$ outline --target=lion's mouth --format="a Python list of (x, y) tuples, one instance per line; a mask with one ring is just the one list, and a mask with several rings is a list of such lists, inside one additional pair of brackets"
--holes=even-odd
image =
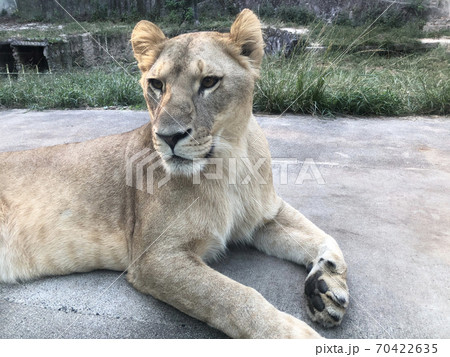
[(191, 159), (185, 158), (174, 154), (168, 159), (165, 160), (167, 161), (176, 164), (185, 164), (192, 163), (193, 160)]
[[(172, 153), (172, 154), (168, 160), (179, 163), (191, 162), (195, 160), (196, 159), (186, 158)], [(197, 158), (200, 159), (207, 159), (213, 157), (214, 153), (215, 146), (213, 145), (212, 145), (208, 153), (201, 158)]]

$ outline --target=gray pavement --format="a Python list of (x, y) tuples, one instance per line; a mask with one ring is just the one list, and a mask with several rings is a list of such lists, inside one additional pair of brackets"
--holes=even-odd
[[(212, 266), (229, 277), (255, 288), (278, 308), (306, 321), (327, 338), (450, 338), (450, 118), (353, 119), (345, 118), (323, 120), (305, 116), (271, 117), (257, 117), (269, 140), (273, 158), (296, 158), (301, 162), (313, 159), (320, 175), (309, 165), (302, 185), (295, 184), (303, 164), (289, 166), (288, 183), (284, 185), (279, 166), (274, 166), (275, 185), (280, 195), (319, 226), (338, 240), (349, 266), (350, 307), (341, 327), (325, 330), (309, 320), (306, 314), (303, 284), (306, 274), (304, 269), (293, 264), (266, 256), (252, 249), (232, 247), (226, 256)], [(150, 297), (136, 292), (118, 272), (98, 271), (89, 273), (41, 279), (21, 285), (0, 285), (0, 338), (224, 338), (223, 334)], [(0, 151), (19, 150), (76, 141), (80, 141), (133, 129), (148, 121), (148, 113), (128, 111), (60, 111), (28, 112), (24, 110), (0, 111)]]

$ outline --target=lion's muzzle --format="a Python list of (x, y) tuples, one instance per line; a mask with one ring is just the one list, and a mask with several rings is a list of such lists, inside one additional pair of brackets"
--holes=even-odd
[(180, 140), (185, 138), (189, 136), (192, 131), (193, 130), (189, 129), (181, 132), (177, 132), (173, 134), (169, 135), (164, 135), (157, 133), (155, 133), (158, 137), (164, 141), (171, 149), (173, 152), (176, 145)]

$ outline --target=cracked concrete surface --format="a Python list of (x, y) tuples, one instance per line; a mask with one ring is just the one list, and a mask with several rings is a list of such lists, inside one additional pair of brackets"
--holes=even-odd
[[(450, 118), (320, 119), (304, 116), (271, 117), (261, 116), (257, 118), (267, 136), (274, 158), (296, 158), (301, 164), (288, 166), (287, 186), (283, 184), (279, 166), (274, 165), (274, 180), (278, 193), (320, 227), (335, 237), (344, 253), (349, 266), (350, 308), (341, 326), (333, 329), (324, 329), (307, 319), (303, 283), (306, 276), (304, 268), (262, 254), (250, 248), (231, 247), (227, 255), (212, 266), (229, 277), (255, 288), (278, 308), (304, 320), (327, 338), (450, 338)], [(139, 293), (130, 286), (119, 272), (98, 271), (89, 273), (47, 278), (16, 285), (0, 284), (0, 338), (224, 338), (223, 334), (157, 300)], [(0, 111), (0, 151), (19, 150), (95, 138), (136, 128), (149, 120), (146, 112), (120, 111), (60, 111), (28, 112), (24, 110)], [(311, 170), (302, 185), (295, 184), (304, 162), (312, 158), (325, 184), (319, 184)]]

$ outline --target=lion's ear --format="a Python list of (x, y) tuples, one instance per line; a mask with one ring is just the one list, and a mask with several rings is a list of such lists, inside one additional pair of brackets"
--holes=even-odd
[(237, 17), (230, 30), (230, 38), (240, 49), (240, 54), (249, 58), (251, 64), (254, 69), (259, 70), (264, 53), (264, 45), (260, 22), (256, 15), (250, 9), (244, 9)]
[(131, 41), (134, 55), (138, 62), (138, 66), (142, 72), (147, 72), (156, 60), (161, 51), (166, 39), (165, 35), (159, 27), (148, 21), (142, 19), (135, 27), (131, 36)]

